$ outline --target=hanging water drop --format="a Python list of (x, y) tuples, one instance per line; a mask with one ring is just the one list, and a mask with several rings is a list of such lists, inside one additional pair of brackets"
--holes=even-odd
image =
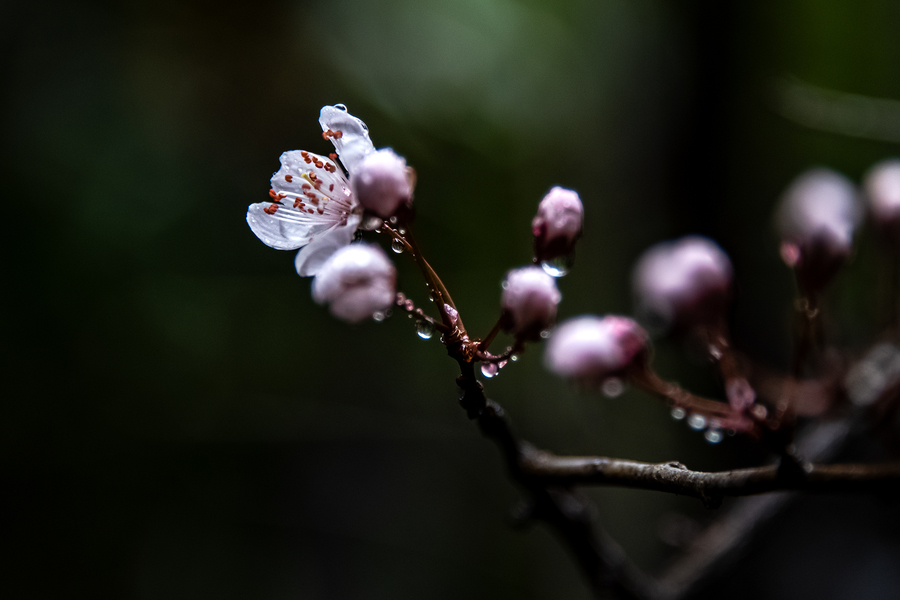
[(377, 216), (371, 215), (365, 218), (360, 226), (361, 229), (368, 231), (378, 231), (384, 223), (383, 219)]
[(423, 339), (429, 339), (433, 336), (435, 329), (434, 324), (430, 321), (422, 319), (416, 322), (416, 332), (419, 337)]
[(615, 377), (611, 377), (604, 380), (601, 385), (601, 390), (604, 395), (609, 398), (614, 398), (620, 396), (624, 391), (624, 382), (620, 379)]
[(715, 345), (710, 345), (709, 350), (710, 356), (715, 360), (720, 360), (723, 355), (722, 351)]
[(391, 248), (395, 253), (400, 254), (404, 252), (404, 245), (401, 239), (394, 238), (391, 243)]
[(704, 433), (704, 437), (708, 443), (713, 444), (717, 444), (722, 441), (723, 437), (721, 430), (719, 429), (710, 428)]
[(689, 427), (695, 431), (699, 431), (705, 428), (707, 423), (706, 418), (702, 415), (694, 413), (690, 415), (687, 422)]
[(546, 273), (554, 277), (559, 278), (568, 274), (574, 264), (574, 254), (563, 256), (547, 261), (541, 262), (541, 266)]
[(489, 378), (493, 378), (498, 374), (499, 370), (496, 364), (490, 363), (483, 363), (481, 367), (481, 371), (484, 377)]
[(671, 416), (674, 420), (679, 421), (685, 418), (687, 412), (682, 408), (677, 407), (672, 409)]
[(372, 316), (373, 320), (377, 321), (375, 322), (380, 322), (384, 321), (386, 317), (385, 313), (381, 312), (374, 312)]
[(541, 339), (546, 339), (550, 337), (550, 331), (548, 330), (544, 330), (539, 333)]
[(519, 359), (518, 355), (514, 354), (510, 356), (510, 360), (513, 362), (519, 361), (517, 360)]

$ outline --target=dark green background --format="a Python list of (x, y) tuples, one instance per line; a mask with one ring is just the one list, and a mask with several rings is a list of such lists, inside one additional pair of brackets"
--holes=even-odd
[[(570, 559), (544, 528), (515, 532), (505, 520), (519, 493), (506, 479), (501, 460), (456, 405), (455, 368), (437, 341), (420, 341), (405, 317), (351, 328), (333, 319), (309, 297), (309, 282), (293, 274), (293, 254), (266, 248), (245, 226), (245, 207), (264, 198), (283, 150), (330, 151), (316, 123), (320, 106), (340, 102), (368, 123), (376, 146), (391, 146), (419, 171), (417, 231), (424, 251), (449, 286), (472, 333), (484, 335), (497, 316), (501, 278), (531, 258), (530, 220), (541, 196), (554, 184), (579, 190), (587, 220), (574, 272), (562, 281), (562, 316), (630, 311), (629, 270), (637, 254), (654, 242), (693, 232), (713, 236), (731, 253), (739, 279), (734, 331), (740, 346), (766, 365), (783, 366), (789, 357), (791, 277), (778, 259), (770, 214), (782, 189), (807, 166), (828, 165), (857, 180), (874, 161), (900, 153), (898, 144), (808, 129), (782, 116), (779, 91), (788, 80), (877, 98), (900, 99), (900, 4), (891, 0), (686, 1), (336, 0), (329, 2), (7, 2), (0, 4), (0, 192), (4, 201), (0, 445), (2, 485), (0, 592), (5, 598), (328, 598), (584, 598), (589, 595)], [(900, 549), (896, 508), (865, 497), (822, 497), (788, 512), (712, 596), (737, 597), (895, 598)], [(760, 462), (765, 457), (735, 439), (711, 448), (655, 401), (634, 390), (615, 400), (575, 392), (544, 371), (535, 347), (486, 385), (527, 439), (558, 452), (682, 462), (701, 470)], [(595, 489), (600, 520), (642, 567), (658, 568), (673, 551), (658, 540), (659, 521), (678, 510), (702, 521), (715, 516), (691, 502), (653, 492)], [(854, 264), (832, 289), (830, 332), (853, 349), (874, 334), (876, 257), (871, 241), (864, 240)], [(706, 394), (721, 394), (712, 373), (663, 341), (655, 352), (661, 373)], [(396, 257), (402, 289), (425, 305), (424, 286), (407, 257)]]

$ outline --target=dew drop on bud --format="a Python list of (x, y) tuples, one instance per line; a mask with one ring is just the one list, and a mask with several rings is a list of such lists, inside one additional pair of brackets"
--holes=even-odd
[(687, 412), (682, 408), (677, 407), (672, 409), (671, 416), (674, 420), (679, 421), (685, 418)]
[(384, 223), (383, 219), (377, 216), (367, 216), (363, 221), (361, 225), (361, 229), (368, 231), (375, 231), (379, 230)]
[(697, 414), (691, 414), (688, 418), (687, 422), (689, 427), (694, 430), (699, 431), (705, 428), (706, 424), (706, 419), (703, 415)]
[(541, 262), (542, 269), (549, 275), (556, 278), (562, 277), (568, 274), (574, 264), (574, 254), (565, 256), (546, 261)]
[(483, 363), (481, 367), (481, 371), (484, 377), (489, 378), (493, 378), (498, 374), (499, 370), (496, 364), (492, 363)]
[(620, 396), (624, 391), (624, 385), (621, 379), (615, 377), (611, 377), (604, 380), (601, 385), (601, 390), (604, 395), (609, 398), (614, 398)]
[(713, 428), (709, 428), (704, 434), (704, 437), (708, 443), (713, 444), (717, 444), (722, 441), (723, 437), (721, 430)]
[(373, 313), (372, 317), (376, 322), (380, 322), (384, 321), (386, 317), (385, 313), (378, 311), (380, 312), (377, 312)]
[(396, 238), (391, 241), (391, 248), (395, 253), (400, 254), (404, 252), (404, 245), (402, 241)]
[(548, 330), (544, 330), (540, 332), (540, 338), (545, 339), (549, 338), (550, 336), (550, 331)]
[(420, 320), (416, 322), (416, 332), (419, 337), (423, 339), (429, 339), (433, 336), (435, 329), (433, 323), (427, 320)]

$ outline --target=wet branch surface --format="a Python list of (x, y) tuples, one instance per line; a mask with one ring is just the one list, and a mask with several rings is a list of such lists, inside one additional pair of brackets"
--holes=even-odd
[[(802, 469), (781, 469), (775, 465), (713, 473), (693, 471), (678, 462), (650, 463), (600, 457), (564, 457), (540, 450), (515, 436), (503, 409), (485, 396), (482, 385), (475, 376), (474, 365), (452, 347), (447, 349), (460, 365), (461, 374), (456, 381), (463, 393), (459, 403), (478, 424), (483, 434), (499, 446), (512, 479), (528, 492), (528, 502), (522, 518), (546, 522), (574, 556), (596, 596), (611, 593), (621, 598), (651, 600), (675, 600), (689, 596), (704, 580), (729, 563), (763, 523), (778, 514), (798, 492), (875, 491), (895, 493), (900, 491), (900, 462), (866, 465), (844, 464), (804, 464)], [(606, 485), (661, 491), (695, 497), (711, 508), (719, 507), (724, 496), (746, 496), (781, 491), (786, 493), (746, 499), (708, 527), (693, 546), (659, 579), (650, 576), (632, 564), (618, 544), (596, 524), (591, 504), (572, 487), (577, 485)], [(858, 413), (816, 427), (797, 442), (802, 455), (814, 460), (829, 460), (863, 419)]]

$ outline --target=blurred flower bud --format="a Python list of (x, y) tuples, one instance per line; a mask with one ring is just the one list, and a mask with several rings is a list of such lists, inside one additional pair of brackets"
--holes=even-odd
[(501, 306), (504, 312), (504, 329), (522, 340), (533, 340), (538, 339), (541, 331), (547, 329), (554, 324), (557, 313), (557, 306), (561, 299), (561, 294), (558, 289), (554, 278), (547, 274), (539, 267), (532, 266), (510, 271), (503, 284), (503, 292), (501, 298)]
[(829, 282), (852, 251), (853, 234), (862, 216), (855, 187), (846, 177), (830, 170), (821, 168), (808, 171), (796, 178), (783, 195), (778, 213), (777, 222), (782, 241), (781, 254), (787, 265), (795, 269), (799, 285), (807, 293), (819, 291)]
[(578, 195), (575, 191), (556, 186), (540, 202), (537, 213), (532, 222), (532, 230), (534, 235), (535, 255), (536, 260), (540, 262), (547, 261), (566, 256), (572, 253), (577, 239), (581, 236), (583, 223), (583, 205)]
[(616, 316), (595, 317), (587, 315), (568, 320), (557, 328), (551, 337), (545, 355), (545, 366), (558, 375), (588, 383), (600, 383), (606, 379), (624, 374), (630, 367), (645, 365), (648, 349), (647, 333), (634, 321), (626, 317)]
[(400, 206), (410, 200), (411, 190), (407, 174), (406, 160), (387, 148), (370, 153), (363, 158), (351, 175), (351, 184), (355, 198), (367, 210), (383, 218), (387, 218), (394, 214)]
[(690, 329), (700, 326), (715, 326), (724, 319), (726, 306), (730, 296), (733, 272), (729, 258), (717, 244), (707, 238), (696, 236), (689, 236), (674, 241), (660, 243), (646, 250), (638, 260), (633, 273), (633, 287), (638, 306), (638, 311), (661, 330), (678, 329)]
[(895, 240), (900, 237), (900, 159), (890, 159), (879, 163), (872, 167), (865, 177), (864, 182), (864, 187), (873, 224), (882, 233)]
[(377, 246), (362, 243), (348, 245), (339, 249), (323, 264), (313, 282), (312, 289), (313, 299), (320, 304), (329, 304), (330, 311), (334, 316), (347, 322), (356, 323), (372, 317), (375, 313), (386, 311), (391, 305), (395, 297), (396, 270), (384, 252)]

